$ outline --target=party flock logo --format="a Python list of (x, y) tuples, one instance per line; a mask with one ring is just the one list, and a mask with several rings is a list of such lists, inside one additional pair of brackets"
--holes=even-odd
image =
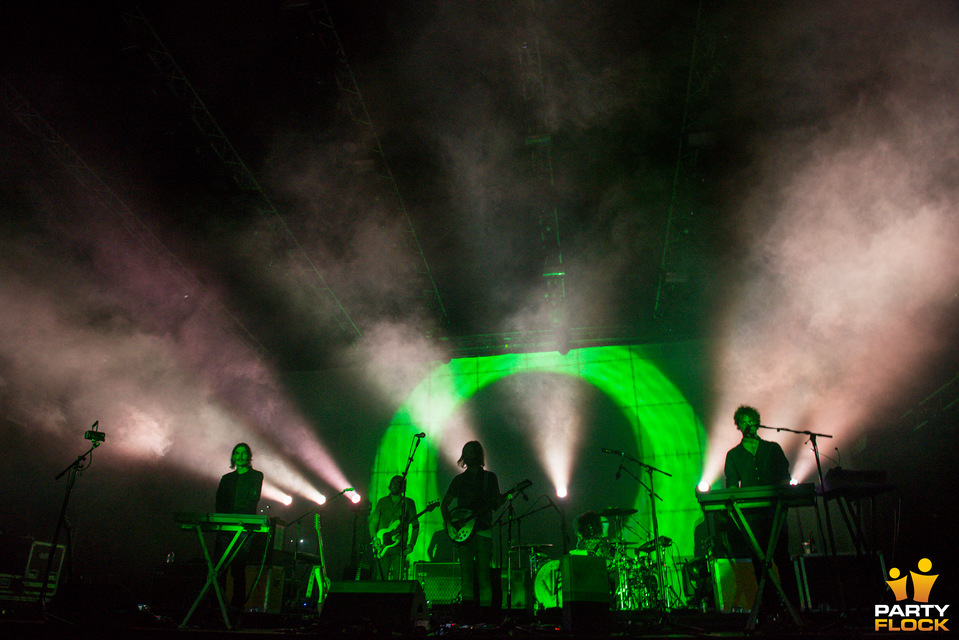
[[(894, 567), (889, 570), (890, 580), (885, 580), (897, 601), (894, 605), (881, 604), (875, 605), (875, 630), (902, 631), (949, 631), (945, 624), (950, 620), (944, 616), (950, 605), (929, 604), (930, 592), (939, 575), (931, 575), (932, 563), (928, 558), (923, 558), (917, 564), (917, 571), (911, 571), (908, 576), (902, 575), (899, 569)], [(912, 604), (900, 604), (909, 599), (907, 592), (910, 576), (912, 585)]]

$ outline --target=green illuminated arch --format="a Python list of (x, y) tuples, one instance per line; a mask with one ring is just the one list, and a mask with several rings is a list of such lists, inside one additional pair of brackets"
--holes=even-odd
[[(410, 443), (414, 434), (424, 431), (428, 434), (427, 443), (416, 455), (408, 476), (408, 495), (415, 500), (419, 508), (443, 496), (437, 484), (438, 454), (436, 447), (443, 448), (443, 432), (448, 420), (461, 405), (480, 390), (510, 375), (538, 372), (570, 375), (581, 379), (599, 389), (619, 407), (631, 426), (644, 462), (670, 473), (672, 477), (655, 474), (656, 491), (663, 499), (657, 506), (660, 533), (672, 539), (682, 555), (693, 555), (693, 524), (702, 517), (695, 495), (695, 488), (700, 479), (705, 442), (704, 429), (682, 394), (637, 347), (607, 346), (573, 350), (565, 355), (554, 352), (505, 355), (459, 359), (437, 367), (413, 390), (394, 416), (383, 437), (374, 463), (370, 500), (374, 501), (386, 494), (390, 477), (405, 468)], [(430, 535), (442, 525), (438, 509), (421, 519), (421, 534), (411, 558), (413, 562), (425, 559)], [(644, 492), (638, 492), (634, 504), (640, 518), (649, 518), (649, 504)], [(457, 450), (462, 442), (444, 444)]]

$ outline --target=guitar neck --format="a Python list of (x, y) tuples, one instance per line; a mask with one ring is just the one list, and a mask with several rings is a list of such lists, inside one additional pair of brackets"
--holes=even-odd
[(325, 567), (325, 563), (322, 534), (320, 524), (320, 519), (319, 514), (316, 514), (315, 519), (315, 525), (318, 543), (318, 552), (319, 564), (322, 576), (328, 581), (328, 578)]

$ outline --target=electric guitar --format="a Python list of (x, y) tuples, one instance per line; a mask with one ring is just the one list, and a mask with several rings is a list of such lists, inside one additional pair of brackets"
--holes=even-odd
[(408, 525), (420, 516), (432, 511), (439, 506), (440, 501), (435, 501), (430, 503), (421, 511), (414, 516), (402, 519), (404, 520), (397, 519), (391, 522), (388, 526), (377, 531), (372, 540), (375, 559), (381, 558), (390, 549), (399, 544), (403, 532)]
[[(450, 521), (446, 523), (446, 531), (449, 537), (454, 543), (461, 544), (468, 542), (474, 532), (476, 521), (476, 515), (474, 511), (466, 507), (457, 507), (450, 510)], [(511, 489), (499, 496), (504, 499), (509, 499), (515, 494), (523, 491), (533, 485), (532, 481), (527, 479), (519, 483)]]
[(331, 582), (326, 571), (324, 556), (322, 535), (320, 525), (320, 517), (318, 512), (314, 516), (314, 525), (316, 530), (318, 542), (318, 552), (319, 564), (313, 567), (310, 578), (306, 594), (307, 599), (311, 597), (313, 586), (315, 582), (317, 589), (317, 604), (321, 605), (330, 589)]

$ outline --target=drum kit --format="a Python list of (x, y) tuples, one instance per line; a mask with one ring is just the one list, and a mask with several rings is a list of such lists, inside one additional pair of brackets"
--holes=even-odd
[[(611, 605), (615, 610), (644, 610), (657, 608), (661, 603), (658, 566), (656, 562), (658, 546), (660, 552), (658, 557), (663, 558), (662, 551), (672, 545), (672, 540), (663, 536), (642, 543), (628, 542), (622, 538), (627, 518), (637, 512), (634, 508), (610, 508), (596, 512), (608, 523), (601, 536), (582, 539), (572, 554), (597, 556), (605, 560), (610, 587)], [(547, 553), (551, 545), (523, 545), (523, 549), (528, 551), (528, 566), (535, 577), (533, 582), (536, 610), (562, 607), (562, 581), (559, 560), (551, 559)]]

